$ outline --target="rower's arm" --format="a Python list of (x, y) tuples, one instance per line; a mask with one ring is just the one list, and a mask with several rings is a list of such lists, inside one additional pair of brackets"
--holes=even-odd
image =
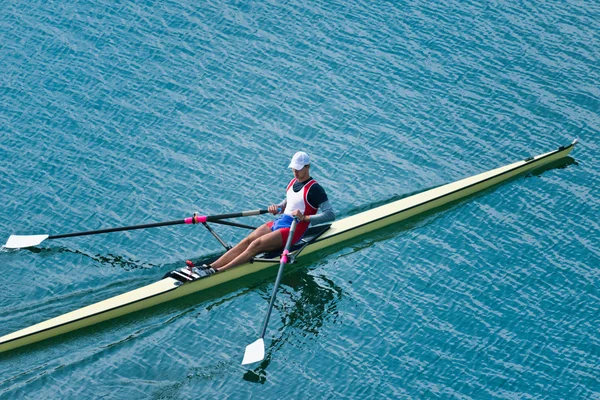
[(306, 216), (305, 219), (307, 221), (312, 225), (316, 225), (336, 220), (335, 219), (335, 213), (329, 201), (324, 201), (319, 207), (318, 213), (310, 216)]
[(281, 211), (280, 213), (283, 213), (287, 205), (287, 199), (282, 199), (284, 200), (277, 204), (278, 207), (280, 207)]

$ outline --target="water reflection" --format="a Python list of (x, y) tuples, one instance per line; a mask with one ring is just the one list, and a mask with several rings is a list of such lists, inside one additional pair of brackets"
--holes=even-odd
[(147, 269), (155, 267), (155, 265), (137, 260), (133, 260), (125, 256), (120, 255), (108, 254), (104, 255), (100, 254), (93, 255), (81, 251), (59, 246), (60, 247), (31, 247), (14, 250), (17, 251), (28, 251), (35, 254), (40, 254), (46, 256), (63, 253), (80, 255), (95, 261), (100, 264), (108, 264), (114, 267), (129, 271), (136, 269)]
[[(322, 275), (312, 275), (305, 267), (284, 276), (274, 306), (278, 311), (283, 325), (278, 331), (274, 331), (270, 322), (271, 329), (267, 331), (267, 336), (273, 337), (269, 345), (267, 339), (265, 358), (258, 366), (244, 374), (243, 379), (247, 381), (262, 384), (266, 382), (266, 370), (270, 363), (272, 354), (278, 350), (296, 337), (299, 331), (303, 333), (301, 337), (312, 336), (318, 336), (321, 328), (327, 323), (335, 320), (337, 316), (337, 307), (342, 297), (342, 289), (331, 280)], [(265, 302), (270, 300), (270, 292), (264, 292)]]

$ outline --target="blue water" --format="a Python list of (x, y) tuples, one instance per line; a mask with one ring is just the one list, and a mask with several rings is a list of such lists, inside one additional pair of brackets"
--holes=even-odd
[[(298, 263), (285, 275), (266, 338), (267, 360), (251, 369), (239, 365), (246, 345), (257, 339), (276, 273), (241, 281), (0, 356), (0, 398), (505, 398), (600, 399), (600, 227), (600, 136), (600, 5), (595, 2), (391, 2), (381, 1), (307, 2), (7, 2), (0, 17), (0, 241), (12, 234), (63, 233), (184, 218), (194, 211), (211, 214), (259, 208), (280, 200), (291, 173), (286, 168), (292, 154), (301, 148), (313, 156), (312, 174), (325, 188), (339, 216), (551, 150), (579, 138), (573, 164), (518, 179), (430, 215), (385, 229)], [(153, 282), (188, 259), (215, 255), (221, 247), (202, 227), (175, 227), (48, 241), (34, 249), (0, 251), (0, 335)], [(233, 228), (215, 227), (226, 241), (233, 243), (246, 233)], [(259, 224), (266, 218), (253, 217), (244, 222)]]

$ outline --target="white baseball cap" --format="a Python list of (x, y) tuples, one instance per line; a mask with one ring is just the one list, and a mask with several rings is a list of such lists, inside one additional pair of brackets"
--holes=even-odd
[(300, 151), (300, 152), (295, 153), (288, 167), (288, 168), (292, 168), (296, 170), (301, 170), (305, 165), (309, 165), (310, 164), (310, 160), (308, 154), (304, 152)]

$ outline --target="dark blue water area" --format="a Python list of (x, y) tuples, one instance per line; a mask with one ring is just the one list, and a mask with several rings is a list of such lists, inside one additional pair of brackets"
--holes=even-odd
[[(302, 149), (312, 156), (311, 174), (324, 186), (339, 219), (394, 199), (550, 151), (579, 139), (569, 164), (514, 180), (427, 215), (389, 227), (301, 260), (285, 273), (266, 337), (266, 361), (248, 368), (240, 365), (245, 346), (258, 338), (275, 277), (274, 270), (15, 351), (0, 354), (0, 398), (437, 398), (600, 399), (600, 190), (600, 63), (600, 6), (595, 2), (391, 2), (387, 1), (273, 2), (6, 2), (0, 15), (0, 241), (14, 234), (56, 234), (179, 219), (196, 212), (213, 214), (260, 208), (281, 200), (292, 173), (286, 168), (293, 153)], [(0, 250), (0, 336), (155, 281), (187, 260), (216, 255), (222, 248), (202, 226), (177, 226), (47, 241), (32, 249)], [(242, 238), (247, 231), (218, 225), (218, 233), (230, 244)], [(269, 219), (261, 215), (242, 221), (257, 226)]]

